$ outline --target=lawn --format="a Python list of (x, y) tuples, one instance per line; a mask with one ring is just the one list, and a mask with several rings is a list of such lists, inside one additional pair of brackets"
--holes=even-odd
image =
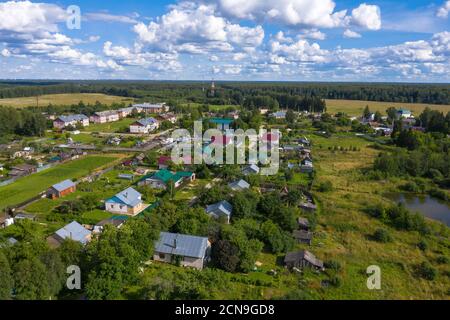
[(415, 115), (419, 115), (426, 107), (446, 113), (450, 111), (450, 105), (442, 105), (420, 104), (401, 103), (385, 102), (362, 101), (354, 100), (326, 100), (327, 112), (334, 114), (338, 112), (343, 112), (351, 116), (358, 116), (362, 115), (364, 108), (368, 105), (372, 112), (379, 111), (383, 114), (385, 114), (385, 111), (390, 107), (401, 108), (405, 108), (411, 110)]
[[(86, 104), (94, 104), (98, 101), (103, 104), (110, 105), (114, 103), (122, 103), (128, 104), (133, 102), (133, 98), (127, 98), (116, 96), (112, 96), (103, 94), (89, 93), (78, 93), (74, 94), (61, 94), (45, 95), (39, 96), (39, 106), (46, 106), (50, 104), (57, 105), (67, 105), (78, 104), (81, 100)], [(31, 97), (27, 97), (4, 99), (0, 99), (0, 105), (7, 106), (17, 107), (18, 108), (32, 106), (37, 106), (37, 101), (36, 96)]]
[(115, 133), (120, 131), (123, 132), (122, 130), (126, 128), (127, 129), (130, 127), (128, 126), (137, 120), (138, 119), (130, 118), (126, 118), (119, 121), (108, 123), (99, 124), (95, 124), (91, 123), (88, 127), (84, 127), (83, 131), (94, 132)]
[(113, 162), (120, 157), (118, 156), (107, 155), (109, 156), (92, 155), (84, 158), (66, 163), (20, 179), (9, 185), (0, 188), (0, 192), (1, 196), (0, 201), (0, 209), (4, 209), (5, 207), (18, 204), (36, 195), (45, 190), (52, 185), (66, 179), (77, 179), (86, 175), (93, 171)]

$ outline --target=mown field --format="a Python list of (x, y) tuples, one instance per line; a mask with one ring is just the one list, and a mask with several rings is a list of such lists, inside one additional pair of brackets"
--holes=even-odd
[(443, 105), (421, 104), (402, 103), (384, 102), (365, 101), (351, 100), (326, 100), (327, 110), (328, 113), (334, 114), (338, 112), (343, 112), (351, 116), (358, 116), (362, 114), (365, 107), (368, 106), (372, 112), (380, 111), (383, 115), (389, 107), (401, 108), (405, 108), (411, 110), (415, 115), (419, 115), (426, 107), (446, 113), (450, 111), (450, 105)]
[(45, 190), (52, 185), (66, 179), (77, 179), (86, 175), (122, 157), (118, 155), (116, 156), (110, 155), (106, 156), (92, 155), (84, 158), (63, 164), (57, 166), (29, 176), (21, 178), (15, 182), (9, 185), (0, 188), (0, 210), (8, 206), (18, 204), (36, 195)]
[(83, 129), (83, 130), (89, 132), (99, 132), (108, 133), (125, 132), (133, 122), (134, 122), (139, 119), (138, 118), (134, 119), (135, 118), (124, 118), (119, 121), (107, 123), (99, 124), (89, 123), (91, 124)]
[[(39, 106), (47, 106), (48, 104), (59, 105), (67, 105), (78, 104), (81, 100), (86, 104), (95, 104), (97, 101), (103, 104), (109, 105), (115, 103), (119, 103), (123, 102), (127, 104), (133, 102), (133, 98), (127, 98), (116, 96), (112, 96), (103, 94), (89, 93), (78, 93), (76, 94), (61, 94), (45, 95), (39, 96)], [(8, 106), (20, 108), (24, 107), (35, 106), (37, 105), (37, 100), (35, 96), (31, 97), (26, 97), (6, 99), (0, 99), (0, 106)]]

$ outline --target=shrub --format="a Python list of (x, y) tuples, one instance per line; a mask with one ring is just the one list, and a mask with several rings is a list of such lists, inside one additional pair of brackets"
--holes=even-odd
[(417, 269), (418, 275), (424, 279), (429, 280), (431, 280), (430, 281), (435, 279), (437, 275), (437, 271), (436, 270), (431, 264), (427, 262), (424, 262), (418, 266)]
[(324, 266), (326, 269), (330, 269), (335, 271), (337, 272), (341, 270), (341, 264), (337, 261), (333, 260), (329, 260), (325, 262), (324, 261)]
[(324, 181), (319, 184), (318, 189), (319, 192), (329, 192), (333, 190), (333, 185), (331, 181)]
[(439, 256), (436, 261), (437, 263), (442, 264), (448, 264), (450, 261), (448, 257), (446, 256)]
[(385, 243), (392, 242), (392, 237), (388, 231), (384, 229), (377, 229), (374, 234), (373, 237), (373, 238), (375, 241)]
[(417, 245), (417, 246), (420, 250), (425, 251), (428, 249), (428, 244), (425, 240), (421, 240)]

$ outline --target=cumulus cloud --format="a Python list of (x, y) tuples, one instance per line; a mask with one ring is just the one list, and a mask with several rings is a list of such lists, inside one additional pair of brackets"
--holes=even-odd
[(313, 29), (309, 30), (305, 30), (300, 36), (300, 37), (309, 39), (320, 40), (325, 40), (326, 38), (326, 34), (316, 29)]
[(135, 24), (139, 22), (133, 17), (128, 17), (128, 16), (109, 14), (111, 13), (96, 12), (98, 13), (86, 13), (85, 16), (88, 20), (97, 21), (111, 22), (115, 22), (127, 24)]
[(262, 44), (264, 37), (264, 30), (261, 26), (251, 27), (244, 27), (230, 22), (222, 17), (216, 16), (212, 6), (202, 5), (196, 6), (192, 4), (191, 6), (173, 6), (171, 10), (166, 14), (158, 18), (156, 22), (153, 21), (148, 24), (140, 23), (134, 26), (134, 31), (138, 37), (138, 43), (142, 46), (146, 46), (157, 50), (168, 51), (194, 53), (205, 53), (213, 50), (226, 52), (235, 50), (237, 48), (256, 47)]
[(342, 27), (354, 25), (372, 30), (379, 30), (381, 27), (381, 17), (380, 8), (375, 5), (362, 4), (348, 15), (348, 10), (335, 11), (336, 5), (333, 0), (210, 0), (209, 2), (215, 3), (222, 14), (228, 17), (240, 19), (246, 19), (254, 21), (275, 23), (291, 27), (296, 26), (312, 28), (329, 28)]
[(343, 34), (344, 38), (360, 38), (362, 37), (361, 34), (360, 34), (349, 29), (346, 29)]
[(355, 25), (372, 30), (377, 30), (381, 29), (381, 17), (380, 8), (375, 5), (368, 5), (364, 3), (357, 8), (352, 11), (352, 21)]
[(450, 12), (450, 0), (448, 0), (440, 7), (436, 13), (437, 17), (441, 18), (445, 18), (444, 19), (448, 17)]

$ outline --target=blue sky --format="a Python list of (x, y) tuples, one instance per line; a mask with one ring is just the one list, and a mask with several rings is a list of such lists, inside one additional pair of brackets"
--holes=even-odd
[[(65, 1), (0, 1), (0, 79), (84, 79), (255, 80), (322, 81), (385, 81), (408, 82), (450, 82), (450, 0), (385, 1), (325, 0), (239, 0), (155, 1)], [(68, 29), (66, 22), (75, 20), (66, 11), (73, 4), (81, 9), (81, 29)]]

